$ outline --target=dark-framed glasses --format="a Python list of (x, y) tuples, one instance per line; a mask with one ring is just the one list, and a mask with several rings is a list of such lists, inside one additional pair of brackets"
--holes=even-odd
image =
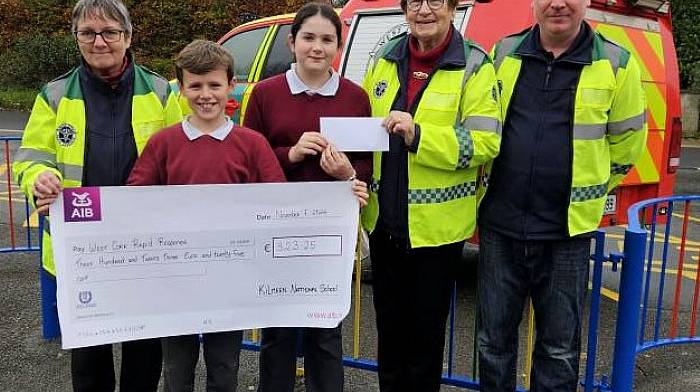
[(442, 7), (445, 1), (446, 0), (407, 0), (407, 9), (413, 11), (418, 11), (421, 7), (423, 2), (425, 1), (431, 10), (436, 10)]
[(121, 39), (121, 35), (125, 32), (122, 30), (106, 30), (101, 32), (97, 32), (89, 30), (79, 30), (74, 32), (77, 40), (82, 43), (93, 43), (98, 35), (102, 37), (103, 40), (108, 43), (113, 43), (118, 41)]

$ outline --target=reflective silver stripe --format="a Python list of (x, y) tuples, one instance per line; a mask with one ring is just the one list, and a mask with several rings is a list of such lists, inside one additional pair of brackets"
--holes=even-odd
[(408, 204), (430, 204), (446, 202), (452, 200), (476, 195), (477, 182), (469, 182), (445, 188), (412, 189), (409, 189), (408, 194)]
[(628, 131), (634, 131), (643, 129), (644, 125), (646, 121), (646, 111), (641, 114), (637, 116), (625, 120), (614, 122), (608, 122), (607, 126), (607, 130), (610, 135), (616, 135), (624, 133)]
[(471, 74), (468, 71), (466, 67), (465, 68), (461, 84), (460, 95), (460, 102), (458, 105), (454, 128), (456, 129), (461, 126), (462, 109), (461, 102), (461, 97), (467, 82), (467, 81)]
[[(467, 168), (474, 153), (474, 146), (473, 141), (467, 127), (462, 122), (461, 118), (462, 116), (461, 105), (459, 105), (456, 116), (454, 128), (459, 147), (457, 168)], [(472, 47), (472, 49), (464, 71), (460, 92), (460, 96), (462, 95), (468, 80), (474, 73), (476, 69), (471, 69), (479, 66), (483, 61), (485, 57), (484, 53)], [(474, 56), (474, 52), (475, 52), (481, 56)], [(477, 64), (477, 59), (479, 60)], [(467, 118), (465, 122), (469, 119)]]
[(608, 183), (602, 184), (584, 187), (573, 187), (571, 190), (571, 202), (579, 202), (591, 200), (603, 197), (607, 194)]
[(616, 45), (606, 41), (603, 41), (603, 49), (606, 56), (609, 60), (613, 69), (613, 73), (616, 77), (621, 62), (621, 58), (623, 53), (623, 49)]
[(507, 37), (500, 42), (496, 49), (493, 60), (496, 71), (499, 69), (507, 54), (511, 52), (514, 48), (518, 40), (518, 37)]
[(168, 89), (169, 85), (168, 81), (160, 77), (154, 75), (150, 75), (152, 79), (154, 92), (158, 97), (161, 102), (162, 106), (165, 107), (167, 102), (168, 96)]
[(469, 130), (460, 126), (455, 128), (455, 131), (458, 143), (459, 149), (458, 157), (457, 168), (465, 168), (469, 166), (470, 161), (474, 154), (474, 143)]
[(477, 72), (477, 71), (486, 58), (486, 54), (477, 49), (472, 47), (470, 51), (469, 56), (466, 63), (465, 69), (468, 74), (467, 79), (472, 75)]
[(62, 97), (65, 95), (66, 89), (67, 78), (63, 78), (58, 80), (48, 83), (46, 87), (46, 95), (48, 99), (48, 103), (55, 113), (57, 112), (59, 103)]
[(63, 175), (64, 180), (70, 180), (80, 182), (82, 181), (83, 171), (83, 167), (81, 166), (62, 163), (58, 163), (58, 169)]
[(44, 151), (36, 149), (28, 148), (23, 148), (21, 147), (18, 151), (15, 156), (14, 161), (40, 161), (50, 163), (54, 166), (56, 161), (55, 154), (48, 153)]
[(573, 135), (575, 140), (594, 140), (601, 139), (605, 136), (606, 128), (606, 124), (575, 124), (573, 130)]
[(500, 135), (501, 131), (501, 124), (497, 119), (483, 116), (470, 116), (465, 119), (462, 125), (464, 128), (477, 130), (484, 131), (491, 131)]

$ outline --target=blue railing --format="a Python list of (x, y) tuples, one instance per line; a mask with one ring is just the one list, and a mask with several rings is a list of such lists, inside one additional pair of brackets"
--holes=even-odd
[[(615, 392), (632, 391), (633, 385), (636, 355), (652, 348), (675, 344), (700, 343), (700, 338), (696, 332), (698, 298), (700, 291), (700, 274), (696, 264), (693, 299), (685, 306), (681, 305), (682, 285), (685, 274), (684, 265), (689, 234), (688, 227), (691, 203), (700, 201), (700, 196), (678, 196), (646, 200), (633, 205), (628, 212), (629, 225), (625, 232), (624, 249), (624, 261), (620, 283), (620, 301), (618, 307), (616, 332), (611, 384), (610, 389)], [(675, 268), (675, 280), (673, 304), (669, 320), (662, 313), (666, 288), (666, 280), (670, 274), (669, 245), (672, 241), (681, 243)], [(650, 310), (650, 295), (654, 285), (651, 272), (655, 270), (659, 273), (654, 325), (653, 337), (647, 339), (646, 327)], [(687, 308), (691, 315), (688, 332), (685, 336), (680, 336), (679, 319), (681, 308)], [(674, 217), (679, 217), (683, 220), (680, 237), (672, 236)], [(657, 270), (654, 259), (658, 241), (662, 246), (660, 266)], [(657, 223), (665, 224), (663, 237), (657, 236)], [(682, 214), (675, 213), (674, 206), (680, 203), (684, 205)], [(664, 324), (668, 326), (665, 336), (661, 336)]]
[[(2, 201), (5, 206), (1, 209), (7, 212), (7, 225), (4, 227), (2, 236), (3, 242), (2, 246), (0, 246), (0, 253), (32, 251), (39, 251), (39, 242), (37, 236), (33, 235), (30, 225), (30, 217), (31, 215), (29, 203), (24, 195), (17, 187), (13, 185), (11, 169), (12, 154), (16, 149), (22, 137), (14, 136), (1, 136), (0, 141), (3, 154), (0, 166), (4, 170), (0, 170), (0, 177), (5, 184), (1, 186), (4, 196)], [(18, 212), (18, 206), (17, 201), (24, 204)], [(18, 213), (24, 218), (18, 221)], [(10, 243), (4, 243), (7, 239)], [(23, 221), (23, 225), (19, 224)]]
[[(628, 210), (629, 224), (624, 234), (624, 254), (606, 254), (606, 233), (603, 229), (596, 233), (591, 278), (590, 308), (588, 322), (585, 372), (581, 384), (586, 392), (597, 391), (627, 392), (632, 390), (636, 357), (639, 353), (656, 347), (679, 344), (700, 343), (700, 337), (696, 332), (698, 300), (700, 296), (700, 273), (696, 267), (693, 299), (684, 307), (681, 300), (682, 278), (687, 275), (683, 267), (689, 234), (690, 207), (693, 202), (700, 201), (700, 196), (677, 196), (648, 200), (635, 204)], [(19, 190), (13, 186), (10, 171), (12, 144), (19, 142), (20, 137), (0, 137), (4, 144), (7, 191), (9, 247), (0, 248), (0, 252), (40, 251), (41, 241), (37, 236), (43, 232), (43, 219), (39, 219), (39, 228), (35, 232), (30, 226), (30, 205)], [(597, 374), (596, 363), (600, 355), (598, 343), (604, 263), (612, 263), (612, 272), (618, 271), (618, 264), (622, 263), (619, 286), (619, 298), (611, 378)], [(457, 294), (456, 287), (452, 297), (447, 340), (447, 369), (442, 378), (442, 384), (475, 390), (479, 389), (477, 369), (476, 332), (478, 321), (474, 320), (473, 350), (470, 375), (458, 374), (456, 370), (457, 358), (455, 347), (469, 342), (456, 342)], [(56, 309), (56, 280), (41, 268), (40, 276), (42, 299), (43, 336), (52, 340), (60, 335)], [(358, 348), (344, 358), (344, 366), (372, 371), (378, 370), (376, 360), (360, 356)], [(676, 275), (673, 296), (673, 306), (669, 317), (664, 317), (663, 310), (668, 277)], [(18, 234), (14, 215), (20, 208), (15, 204), (20, 200), (24, 202), (23, 211), (25, 226)], [(691, 316), (687, 334), (681, 333), (679, 314), (686, 306)], [(671, 240), (681, 246), (675, 268), (669, 257)], [(356, 272), (355, 308), (360, 306), (360, 271), (358, 262)], [(244, 341), (244, 348), (259, 351), (259, 343), (253, 339)], [(678, 228), (673, 225), (675, 218), (681, 219), (680, 238), (672, 235)], [(359, 321), (354, 320), (354, 339), (359, 339)], [(674, 206), (684, 204), (683, 214), (674, 213)], [(655, 288), (652, 271), (660, 273)], [(528, 387), (527, 378), (524, 386), (519, 386), (518, 391), (525, 391)], [(648, 331), (647, 324), (653, 320), (653, 331)], [(530, 341), (534, 332), (531, 327), (527, 334)], [(653, 259), (660, 252), (661, 262)], [(663, 230), (657, 230), (657, 224), (663, 224)], [(471, 305), (478, 308), (478, 298)], [(524, 371), (528, 374), (530, 369), (526, 365)], [(353, 318), (359, 318), (359, 309)], [(359, 340), (353, 343), (359, 347)]]

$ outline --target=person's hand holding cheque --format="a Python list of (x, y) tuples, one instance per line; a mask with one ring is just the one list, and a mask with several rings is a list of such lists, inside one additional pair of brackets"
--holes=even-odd
[(360, 203), (361, 207), (367, 206), (369, 194), (367, 183), (356, 178), (357, 174), (345, 152), (369, 152), (388, 151), (389, 145), (388, 133), (384, 127), (382, 118), (362, 117), (320, 117), (321, 134), (329, 144), (321, 158), (321, 166), (326, 173), (338, 179), (353, 180), (353, 192)]

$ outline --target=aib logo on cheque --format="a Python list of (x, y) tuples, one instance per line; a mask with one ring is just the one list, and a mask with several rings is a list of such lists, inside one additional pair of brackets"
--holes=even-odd
[(95, 187), (83, 187), (81, 188), (68, 188), (63, 190), (64, 206), (64, 217), (66, 222), (101, 221), (100, 197), (99, 188)]

